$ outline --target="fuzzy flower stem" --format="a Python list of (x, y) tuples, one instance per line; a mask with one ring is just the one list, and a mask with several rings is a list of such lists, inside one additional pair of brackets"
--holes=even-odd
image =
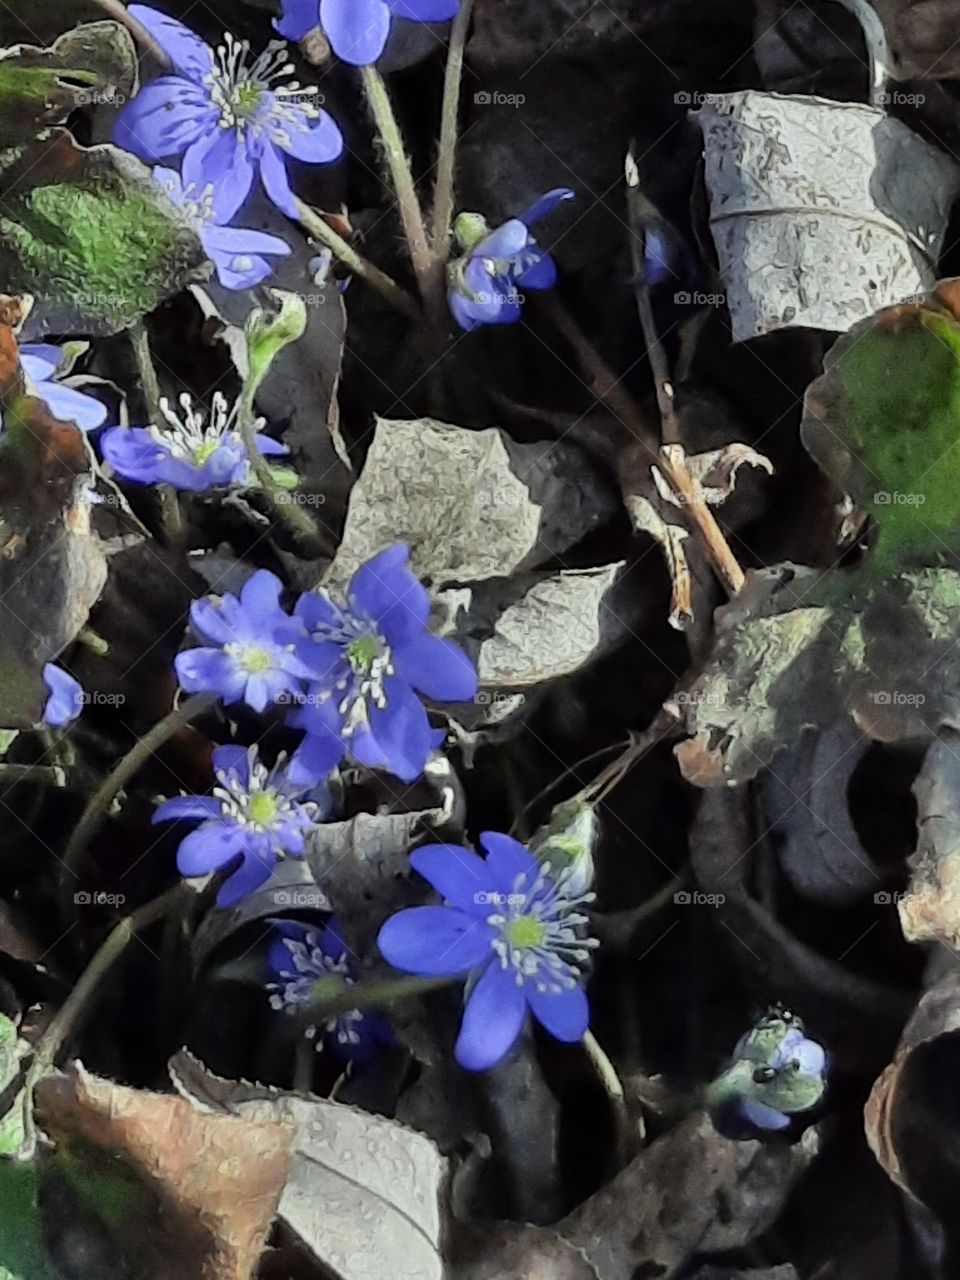
[(624, 1089), (616, 1070), (606, 1053), (600, 1045), (591, 1031), (587, 1029), (581, 1042), (584, 1049), (610, 1102), (615, 1118), (619, 1154), (623, 1157), (628, 1156), (631, 1134), (630, 1119), (626, 1104)]
[(36, 1087), (53, 1068), (59, 1052), (95, 996), (104, 978), (138, 931), (158, 921), (174, 910), (193, 893), (181, 883), (150, 902), (136, 909), (118, 922), (94, 956), (39, 1041), (25, 1080), (22, 1099), (24, 1130), (24, 1140), (18, 1153), (19, 1159), (32, 1159), (36, 1148), (36, 1132), (33, 1115), (33, 1097)]
[(92, 796), (74, 829), (62, 858), (61, 886), (65, 900), (70, 891), (69, 908), (66, 913), (71, 919), (75, 913), (72, 892), (77, 874), (77, 867), (90, 840), (113, 801), (122, 789), (159, 748), (184, 727), (216, 704), (219, 698), (214, 694), (200, 694), (188, 699), (172, 710), (132, 747)]
[(446, 65), (441, 113), (441, 127), (432, 223), (432, 255), (436, 269), (442, 269), (448, 260), (450, 231), (453, 215), (456, 153), (458, 138), (458, 124), (465, 42), (470, 22), (473, 0), (461, 0), (459, 9), (453, 21)]
[(379, 293), (394, 307), (413, 320), (420, 321), (423, 316), (414, 298), (404, 290), (388, 275), (360, 254), (342, 237), (313, 209), (301, 200), (296, 199), (299, 220), (306, 231), (317, 240), (324, 244), (340, 261)]
[(255, 416), (252, 389), (245, 387), (239, 401), (237, 424), (246, 449), (251, 466), (273, 515), (279, 523), (285, 526), (303, 551), (312, 556), (322, 555), (325, 549), (313, 522), (305, 510), (291, 500), (291, 495), (278, 484), (268, 464), (257, 447), (256, 440)]
[(442, 285), (433, 269), (422, 210), (416, 190), (410, 163), (384, 80), (373, 65), (361, 67), (362, 81), (366, 98), (383, 146), (414, 270), (423, 302), (431, 319), (440, 326), (444, 322), (445, 308)]

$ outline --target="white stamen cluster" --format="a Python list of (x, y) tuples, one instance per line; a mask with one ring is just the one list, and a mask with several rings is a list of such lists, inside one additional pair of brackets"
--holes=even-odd
[[(214, 787), (212, 793), (220, 802), (223, 817), (258, 834), (270, 833), (287, 820), (300, 818), (313, 819), (318, 807), (314, 801), (294, 801), (275, 785), (274, 777), (282, 768), (282, 758), (272, 772), (256, 758), (256, 748), (250, 748), (248, 753), (249, 781), (245, 787), (238, 776), (230, 770), (218, 770), (216, 774), (218, 785)], [(268, 797), (271, 802), (269, 816), (263, 815), (264, 805), (257, 797)]]
[(498, 932), (491, 945), (503, 969), (513, 969), (517, 985), (531, 983), (542, 993), (557, 994), (580, 984), (583, 969), (599, 941), (583, 933), (590, 918), (578, 908), (596, 899), (593, 892), (576, 894), (571, 882), (573, 877), (571, 867), (552, 877), (542, 866), (529, 886), (526, 873), (514, 879), (512, 892), (499, 898), (506, 908), (485, 918)]
[[(314, 634), (318, 641), (331, 641), (342, 646), (348, 670), (335, 682), (330, 696), (337, 698), (338, 713), (344, 717), (342, 735), (347, 738), (368, 723), (370, 704), (383, 711), (387, 705), (385, 682), (394, 672), (391, 650), (385, 639), (368, 620), (345, 614), (339, 627), (335, 628), (321, 626)], [(351, 653), (351, 645), (369, 646), (369, 653)]]
[[(355, 980), (349, 974), (346, 953), (337, 959), (326, 954), (310, 940), (316, 935), (307, 932), (303, 941), (284, 937), (282, 941), (289, 954), (296, 976), (283, 976), (275, 983), (268, 984), (267, 989), (271, 991), (270, 1004), (276, 1010), (285, 1009), (291, 1013), (312, 1001), (316, 984), (330, 977), (339, 977), (345, 985), (353, 985)], [(360, 1044), (357, 1026), (364, 1016), (361, 1010), (354, 1009), (331, 1016), (322, 1025), (322, 1030), (343, 1046)], [(312, 1038), (316, 1036), (318, 1028), (312, 1025), (305, 1033)]]
[(317, 89), (303, 87), (296, 81), (283, 82), (296, 70), (288, 58), (287, 45), (281, 41), (271, 42), (261, 54), (250, 61), (250, 43), (227, 33), (224, 44), (217, 48), (213, 66), (204, 78), (212, 102), (219, 111), (219, 127), (224, 130), (249, 131), (256, 135), (267, 129), (280, 146), (289, 138), (289, 130), (303, 131), (306, 122), (320, 117), (320, 107), (310, 99), (318, 97)]
[(222, 443), (225, 436), (234, 429), (235, 411), (228, 411), (226, 398), (218, 391), (213, 397), (208, 421), (202, 411), (194, 410), (191, 395), (182, 392), (178, 401), (181, 412), (177, 413), (166, 398), (160, 399), (159, 408), (164, 420), (164, 425), (152, 424), (149, 429), (152, 437), (166, 448), (172, 456), (193, 463), (201, 459), (205, 461)]

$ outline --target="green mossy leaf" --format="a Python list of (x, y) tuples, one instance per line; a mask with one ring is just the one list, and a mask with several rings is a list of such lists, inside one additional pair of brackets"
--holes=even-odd
[(0, 170), (3, 201), (0, 217), (0, 272), (9, 291), (34, 294), (37, 305), (31, 320), (46, 332), (64, 333), (77, 329), (100, 335), (122, 331), (200, 274), (205, 255), (197, 235), (138, 160), (110, 145), (79, 149), (68, 135), (58, 130), (52, 138), (8, 157)]

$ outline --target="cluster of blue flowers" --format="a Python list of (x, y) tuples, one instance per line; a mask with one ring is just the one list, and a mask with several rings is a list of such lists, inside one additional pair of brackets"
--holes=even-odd
[[(191, 609), (191, 628), (204, 644), (182, 650), (176, 660), (177, 675), (186, 691), (216, 693), (226, 705), (245, 704), (258, 713), (283, 706), (288, 722), (306, 732), (295, 754), (267, 769), (255, 747), (223, 746), (215, 749), (213, 794), (175, 797), (160, 803), (153, 820), (190, 822), (195, 828), (178, 844), (178, 869), (187, 878), (227, 872), (217, 903), (228, 907), (267, 882), (280, 858), (302, 856), (310, 830), (332, 814), (328, 775), (345, 757), (409, 782), (417, 778), (444, 735), (431, 726), (419, 694), (444, 702), (473, 699), (478, 684), (473, 666), (456, 644), (429, 633), (429, 594), (408, 567), (408, 548), (398, 543), (359, 567), (339, 602), (323, 591), (303, 593), (291, 613), (282, 609), (280, 580), (264, 569), (254, 573), (236, 596), (199, 599)], [(485, 833), (486, 860), (459, 846), (433, 845), (414, 852), (411, 864), (441, 893), (447, 905), (402, 910), (385, 924), (378, 940), (383, 955), (398, 969), (423, 975), (467, 976), (470, 992), (455, 1056), (464, 1067), (481, 1071), (501, 1060), (517, 1042), (528, 1010), (560, 1041), (580, 1040), (589, 1018), (582, 971), (595, 943), (585, 936), (582, 905), (590, 899), (571, 866), (556, 872), (505, 834)], [(310, 1002), (330, 976), (353, 980), (345, 945), (335, 923), (322, 930), (280, 920), (269, 958), (273, 1004), (292, 1010)], [(353, 1011), (329, 1020), (318, 1038), (352, 1061), (361, 1061), (390, 1036), (378, 1019)]]
[[(229, 225), (246, 201), (258, 174), (267, 198), (294, 220), (299, 215), (286, 168), (287, 156), (306, 163), (328, 164), (340, 157), (344, 144), (338, 126), (318, 102), (318, 92), (290, 80), (293, 68), (280, 41), (253, 59), (248, 45), (228, 35), (215, 51), (182, 23), (148, 6), (132, 5), (129, 12), (147, 29), (172, 62), (172, 72), (151, 82), (123, 109), (114, 127), (115, 142), (152, 165), (155, 179), (194, 226), (223, 286), (245, 290), (265, 280), (272, 270), (270, 259), (290, 254), (290, 246), (277, 236)], [(455, 320), (464, 329), (519, 320), (524, 290), (547, 290), (556, 283), (556, 264), (531, 236), (530, 227), (574, 193), (562, 187), (540, 197), (528, 210), (491, 231), (479, 215), (460, 215), (457, 234), (465, 255), (451, 266), (447, 300)], [(448, 21), (457, 12), (458, 0), (284, 0), (283, 13), (274, 26), (285, 39), (298, 40), (321, 25), (337, 55), (352, 65), (372, 65), (383, 52), (394, 16), (421, 23)], [(161, 163), (182, 156), (181, 173)]]

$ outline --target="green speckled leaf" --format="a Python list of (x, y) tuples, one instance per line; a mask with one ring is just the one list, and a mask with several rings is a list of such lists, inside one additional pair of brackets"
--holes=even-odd
[(885, 572), (908, 556), (919, 563), (933, 563), (956, 546), (960, 514), (960, 324), (951, 309), (955, 290), (947, 283), (923, 304), (907, 304), (881, 311), (840, 338), (825, 358), (823, 376), (808, 388), (802, 432), (805, 444), (820, 466), (874, 518), (879, 530), (873, 561)]
[(102, 335), (121, 331), (202, 274), (205, 253), (193, 229), (153, 181), (148, 169), (132, 156), (108, 145), (80, 149), (66, 132), (57, 130), (50, 138), (7, 157), (0, 171), (0, 275), (9, 291), (34, 294), (37, 303), (30, 322), (31, 334), (76, 331)]

